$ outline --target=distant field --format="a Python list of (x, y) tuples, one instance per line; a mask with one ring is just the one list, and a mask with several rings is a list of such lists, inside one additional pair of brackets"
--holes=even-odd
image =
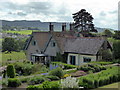
[(22, 30), (20, 31), (4, 31), (2, 32), (11, 33), (17, 33), (23, 35), (28, 35), (32, 33), (32, 31), (39, 31), (37, 30)]
[(14, 61), (27, 59), (26, 58), (26, 57), (23, 51), (19, 52), (6, 53), (8, 54), (4, 53), (0, 53), (0, 63), (1, 63), (5, 64), (8, 60), (9, 61), (9, 59), (12, 59), (10, 61)]

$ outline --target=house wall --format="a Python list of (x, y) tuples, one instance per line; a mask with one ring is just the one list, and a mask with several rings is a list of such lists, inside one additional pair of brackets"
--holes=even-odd
[[(45, 54), (49, 56), (56, 56), (56, 53), (59, 52), (60, 52), (60, 51), (56, 42), (53, 38), (52, 38), (49, 43), (48, 46), (45, 51)], [(55, 45), (53, 48), (52, 44), (54, 41)]]
[(35, 41), (34, 37), (33, 37), (26, 51), (26, 55), (27, 59), (32, 61), (33, 63), (34, 61), (31, 60), (31, 54), (34, 54), (41, 53), (39, 48), (37, 44), (37, 43), (36, 41), (36, 45), (32, 45), (32, 41)]
[(85, 55), (77, 54), (69, 53), (68, 55), (67, 64), (70, 64), (70, 56), (75, 56), (76, 58), (76, 65), (81, 65), (85, 63), (87, 63), (83, 61), (83, 59), (84, 57), (91, 58), (91, 61), (96, 61), (96, 55), (91, 56), (93, 55)]

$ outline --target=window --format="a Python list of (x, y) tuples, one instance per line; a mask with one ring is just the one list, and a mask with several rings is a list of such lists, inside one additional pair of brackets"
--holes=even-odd
[(76, 57), (74, 56), (70, 56), (70, 64), (75, 65), (76, 63)]
[(84, 62), (90, 62), (91, 60), (91, 58), (85, 57), (83, 57)]
[(52, 48), (53, 47), (57, 46), (56, 45), (56, 44), (53, 40), (51, 43)]
[(36, 45), (36, 41), (33, 40), (32, 43), (32, 45), (36, 46), (34, 45)]

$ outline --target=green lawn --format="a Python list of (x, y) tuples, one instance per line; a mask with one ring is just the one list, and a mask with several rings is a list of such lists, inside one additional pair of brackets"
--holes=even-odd
[(116, 82), (118, 83), (115, 83), (107, 85), (100, 87), (98, 88), (119, 88), (120, 90), (120, 82)]
[(23, 35), (27, 35), (32, 33), (32, 31), (39, 31), (37, 30), (22, 30), (20, 31), (4, 31), (2, 32), (9, 33), (17, 33)]
[(9, 61), (13, 61), (22, 60), (26, 59), (26, 57), (23, 51), (19, 51), (21, 52), (16, 52), (8, 53), (2, 52), (4, 53), (0, 53), (0, 59), (1, 59), (0, 63), (4, 64), (8, 61), (10, 60), (8, 59), (12, 59)]

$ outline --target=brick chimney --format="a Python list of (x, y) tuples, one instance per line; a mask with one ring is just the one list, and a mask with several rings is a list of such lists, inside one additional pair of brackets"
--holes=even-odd
[(66, 23), (62, 23), (62, 32), (66, 31)]
[(52, 32), (54, 31), (54, 24), (53, 26), (50, 22), (49, 27), (49, 31)]
[(71, 22), (69, 25), (70, 27), (70, 31), (74, 30), (73, 29), (73, 24)]

